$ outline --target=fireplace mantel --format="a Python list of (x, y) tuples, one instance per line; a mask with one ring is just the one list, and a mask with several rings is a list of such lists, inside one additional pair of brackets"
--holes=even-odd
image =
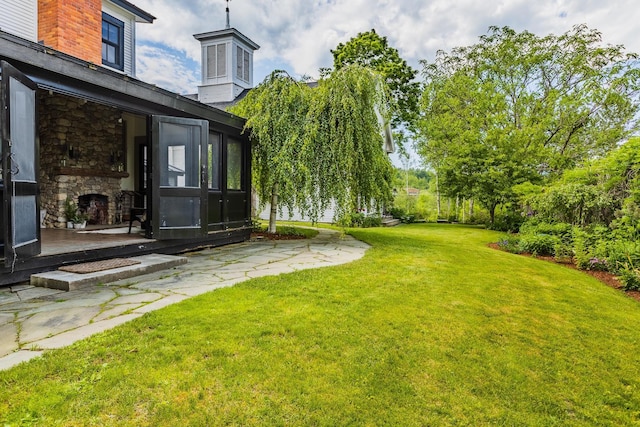
[(115, 171), (103, 169), (102, 170), (98, 169), (72, 168), (73, 167), (59, 167), (54, 172), (55, 175), (72, 176), (91, 176), (96, 177), (119, 178), (126, 178), (130, 176), (128, 172)]

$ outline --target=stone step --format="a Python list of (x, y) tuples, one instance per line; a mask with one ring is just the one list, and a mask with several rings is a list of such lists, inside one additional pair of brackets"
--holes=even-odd
[(187, 257), (159, 254), (150, 254), (141, 256), (128, 258), (133, 261), (137, 261), (137, 264), (89, 273), (77, 273), (62, 271), (58, 270), (35, 274), (30, 277), (30, 284), (34, 286), (63, 290), (67, 291), (77, 289), (83, 286), (112, 282), (158, 271), (171, 268), (188, 262)]
[(401, 220), (399, 219), (391, 218), (387, 218), (382, 220), (382, 225), (386, 227), (390, 227), (395, 226), (401, 223)]

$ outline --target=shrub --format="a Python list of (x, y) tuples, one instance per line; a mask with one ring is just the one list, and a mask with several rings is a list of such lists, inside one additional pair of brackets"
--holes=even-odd
[(553, 255), (555, 246), (562, 241), (559, 237), (547, 234), (525, 234), (520, 236), (520, 241), (519, 245), (522, 251), (537, 255)]
[(571, 263), (573, 259), (573, 249), (572, 245), (565, 242), (561, 240), (554, 245), (554, 257), (557, 262), (564, 263)]
[(397, 219), (401, 219), (406, 215), (406, 211), (404, 209), (397, 207), (393, 206), (389, 211), (389, 213), (393, 218)]
[(382, 225), (382, 220), (380, 216), (374, 214), (372, 215), (366, 215), (363, 213), (359, 212), (346, 216), (338, 221), (337, 224), (342, 227), (356, 227), (361, 228), (378, 227)]
[(618, 276), (625, 290), (640, 290), (640, 272), (628, 264), (625, 264), (625, 267), (619, 271)]
[(371, 215), (369, 216), (365, 216), (362, 222), (362, 227), (365, 228), (376, 227), (380, 227), (382, 224), (382, 218), (379, 216), (375, 215)]
[(512, 253), (518, 254), (523, 253), (519, 244), (520, 238), (514, 235), (507, 235), (497, 243), (498, 247), (503, 250)]
[(507, 212), (500, 215), (496, 214), (493, 223), (488, 223), (487, 228), (492, 230), (508, 232), (514, 233), (518, 232), (521, 225), (524, 221), (524, 218), (520, 215), (516, 213), (511, 212)]
[(520, 226), (520, 232), (524, 234), (546, 234), (560, 237), (565, 243), (570, 243), (572, 240), (572, 228), (571, 224), (565, 223), (553, 223), (528, 221)]
[(613, 271), (620, 273), (626, 270), (633, 270), (635, 266), (640, 265), (640, 243), (634, 241), (622, 240), (615, 240), (608, 243), (607, 261)]

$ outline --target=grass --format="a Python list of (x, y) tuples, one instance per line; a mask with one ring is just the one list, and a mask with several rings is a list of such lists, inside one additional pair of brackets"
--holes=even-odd
[(341, 266), (257, 279), (184, 301), (64, 349), (48, 352), (42, 357), (0, 374), (0, 419), (9, 425), (129, 425), (133, 426), (218, 425), (377, 425), (410, 426), (439, 425), (627, 425), (640, 423), (640, 305), (583, 273), (560, 266), (491, 249), (485, 243), (497, 240), (498, 234), (470, 227), (447, 225), (409, 225), (388, 229), (358, 229), (352, 233), (373, 246), (362, 260)]

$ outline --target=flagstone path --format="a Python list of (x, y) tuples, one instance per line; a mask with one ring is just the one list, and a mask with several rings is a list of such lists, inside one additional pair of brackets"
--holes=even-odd
[(188, 263), (171, 269), (111, 283), (89, 286), (69, 292), (23, 285), (0, 288), (0, 371), (41, 355), (44, 351), (63, 347), (141, 316), (146, 313), (203, 293), (261, 276), (282, 274), (298, 270), (343, 264), (361, 258), (369, 246), (349, 236), (331, 230), (319, 229), (319, 235), (313, 239), (299, 240), (267, 240), (237, 244), (188, 253)]

